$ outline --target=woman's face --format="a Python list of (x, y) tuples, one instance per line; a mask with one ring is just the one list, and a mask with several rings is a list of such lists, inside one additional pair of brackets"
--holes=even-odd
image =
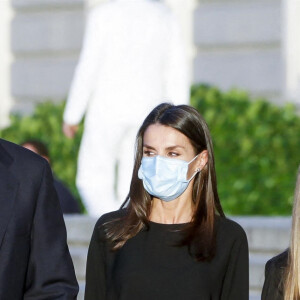
[(169, 158), (174, 158), (183, 160), (188, 161), (192, 160), (196, 155), (196, 154), (188, 138), (183, 134), (175, 129), (171, 127), (159, 124), (154, 124), (149, 126), (146, 130), (144, 134), (143, 143), (143, 157), (152, 157), (158, 155), (163, 156)]
[[(190, 162), (197, 154), (188, 138), (183, 134), (175, 129), (171, 127), (159, 124), (154, 124), (149, 126), (146, 130), (144, 134), (143, 141), (143, 157), (152, 157), (158, 155), (165, 157), (170, 158), (178, 159)], [(200, 167), (200, 156), (198, 156), (197, 159), (190, 164), (188, 173), (186, 178), (190, 178), (197, 168)]]

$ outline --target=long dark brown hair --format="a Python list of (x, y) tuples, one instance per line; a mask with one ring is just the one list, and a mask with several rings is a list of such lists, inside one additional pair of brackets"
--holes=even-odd
[(216, 234), (215, 229), (217, 215), (225, 217), (218, 196), (212, 143), (208, 127), (205, 121), (196, 109), (187, 105), (181, 105), (175, 106), (168, 103), (162, 103), (153, 109), (144, 121), (138, 132), (136, 140), (135, 161), (129, 193), (123, 205), (126, 210), (124, 217), (105, 224), (106, 238), (111, 242), (112, 250), (118, 250), (125, 244), (127, 240), (133, 237), (143, 229), (149, 227), (149, 218), (152, 198), (143, 187), (143, 182), (138, 177), (138, 172), (143, 155), (143, 139), (146, 129), (153, 124), (159, 124), (172, 127), (185, 135), (190, 141), (197, 155), (206, 149), (208, 153), (208, 161), (205, 167), (195, 177), (192, 194), (192, 199), (194, 203), (195, 209), (191, 222), (182, 229), (183, 237), (179, 246), (188, 246), (190, 252), (198, 261), (208, 261), (214, 257), (215, 251)]

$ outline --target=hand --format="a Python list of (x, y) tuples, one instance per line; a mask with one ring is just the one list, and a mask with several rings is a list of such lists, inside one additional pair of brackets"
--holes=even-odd
[(63, 131), (64, 135), (68, 138), (74, 138), (75, 135), (78, 130), (78, 125), (72, 125), (64, 123), (63, 124)]

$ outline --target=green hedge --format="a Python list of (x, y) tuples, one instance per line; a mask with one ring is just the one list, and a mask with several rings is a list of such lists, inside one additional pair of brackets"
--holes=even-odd
[(230, 214), (246, 214), (287, 215), (291, 214), (291, 209), (297, 169), (300, 162), (300, 119), (295, 112), (295, 107), (289, 104), (281, 108), (261, 99), (251, 101), (247, 93), (237, 90), (233, 90), (223, 93), (216, 88), (203, 85), (199, 85), (192, 88), (191, 104), (203, 115), (209, 126), (213, 138), (218, 182), (218, 188), (222, 204), (226, 212)]
[(75, 185), (76, 163), (83, 127), (81, 123), (79, 132), (73, 140), (65, 137), (62, 132), (62, 116), (64, 108), (64, 102), (56, 104), (49, 102), (38, 104), (34, 112), (31, 116), (22, 117), (18, 115), (11, 115), (11, 126), (4, 130), (0, 131), (0, 137), (13, 142), (19, 144), (28, 139), (37, 139), (45, 143), (49, 150), (51, 160), (52, 168), (57, 177), (67, 184), (67, 185), (81, 204), (80, 198)]
[[(191, 104), (198, 109), (207, 121), (213, 138), (219, 191), (222, 204), (226, 213), (236, 215), (248, 214), (289, 215), (291, 211), (296, 172), (300, 161), (299, 149), (300, 145), (300, 119), (295, 112), (295, 108), (291, 105), (280, 108), (263, 100), (250, 100), (249, 96), (243, 91), (233, 90), (224, 93), (216, 88), (203, 85), (199, 85), (192, 88)], [(26, 139), (39, 139), (46, 143), (49, 147), (53, 170), (58, 177), (68, 184), (75, 195), (79, 198), (75, 185), (76, 163), (81, 135), (83, 128), (81, 123), (79, 133), (73, 141), (64, 137), (61, 130), (62, 118), (64, 103), (55, 104), (50, 102), (37, 105), (34, 115), (28, 117), (12, 116), (12, 123), (10, 127), (0, 132), (0, 137), (19, 144)]]

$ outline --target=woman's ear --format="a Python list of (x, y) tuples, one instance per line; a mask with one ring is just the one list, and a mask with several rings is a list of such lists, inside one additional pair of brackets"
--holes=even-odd
[(200, 171), (206, 166), (208, 159), (208, 154), (207, 150), (205, 150), (201, 152), (197, 157), (190, 165), (188, 171), (187, 178), (191, 178), (194, 174), (195, 172), (199, 172)]
[(197, 170), (198, 168), (200, 172), (206, 165), (208, 161), (208, 152), (207, 150), (203, 150), (198, 156), (196, 160), (197, 163), (196, 164)]

